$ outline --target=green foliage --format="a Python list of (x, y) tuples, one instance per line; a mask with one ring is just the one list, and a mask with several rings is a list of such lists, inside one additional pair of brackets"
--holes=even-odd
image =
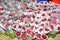
[(15, 38), (16, 36), (15, 37), (15, 32), (13, 31), (11, 32), (3, 32), (5, 33), (0, 32), (0, 36), (4, 35), (10, 37), (11, 38)]
[(9, 36), (9, 37), (13, 38), (17, 37), (15, 36), (15, 32), (14, 31), (10, 33)]
[(32, 39), (28, 37), (28, 38), (25, 39), (27, 40), (32, 40)]
[(0, 32), (0, 37), (2, 34), (2, 32)]
[(0, 32), (0, 35), (2, 35), (2, 32)]
[(56, 37), (56, 34), (52, 34), (52, 38)]
[(47, 34), (48, 38), (51, 37), (53, 38), (56, 37), (57, 34), (53, 34), (49, 33)]

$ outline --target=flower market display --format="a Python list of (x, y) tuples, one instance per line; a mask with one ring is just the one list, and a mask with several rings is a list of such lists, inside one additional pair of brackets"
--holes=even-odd
[[(60, 4), (56, 4), (52, 2), (38, 2), (35, 0), (32, 1), (28, 0), (29, 1), (25, 0), (27, 1), (15, 0), (7, 0), (3, 1), (5, 0), (0, 0), (0, 34), (8, 36), (14, 38), (15, 37), (22, 40), (24, 39), (29, 40), (36, 39), (34, 38), (42, 40), (47, 40), (47, 37), (52, 34), (48, 34), (50, 33), (54, 33), (53, 34), (60, 31)], [(52, 36), (55, 37), (55, 35)]]

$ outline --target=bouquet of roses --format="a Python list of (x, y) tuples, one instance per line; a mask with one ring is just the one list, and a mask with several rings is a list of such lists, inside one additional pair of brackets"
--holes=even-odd
[(35, 40), (35, 38), (38, 39), (42, 40), (46, 40), (48, 36), (49, 37), (52, 36), (50, 37), (54, 37), (57, 35), (55, 33), (60, 31), (60, 5), (59, 4), (55, 4), (51, 2), (42, 2), (38, 3), (35, 1), (31, 2), (33, 1), (24, 2), (26, 1), (22, 2), (13, 0), (14, 1), (8, 0), (9, 1), (5, 0), (6, 1), (1, 1), (0, 6), (0, 34), (3, 34), (13, 38), (17, 37), (19, 39), (23, 39), (30, 40), (34, 39)]

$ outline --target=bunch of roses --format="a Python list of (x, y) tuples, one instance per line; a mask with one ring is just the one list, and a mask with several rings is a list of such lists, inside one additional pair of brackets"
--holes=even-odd
[(33, 2), (27, 3), (26, 7), (23, 3), (22, 5), (20, 1), (20, 3), (18, 2), (14, 3), (16, 2), (9, 2), (9, 4), (7, 0), (6, 2), (1, 2), (0, 9), (0, 31), (4, 33), (5, 32), (7, 31), (12, 32), (10, 31), (15, 30), (16, 31), (15, 35), (16, 33), (16, 37), (25, 39), (27, 37), (36, 38), (41, 39), (39, 38), (46, 39), (47, 37), (47, 35), (45, 34), (52, 32), (56, 32), (60, 31), (60, 10), (59, 12), (60, 8), (60, 7), (57, 3), (57, 5), (52, 3), (51, 1), (50, 3), (46, 2), (37, 3), (35, 2), (36, 3)]

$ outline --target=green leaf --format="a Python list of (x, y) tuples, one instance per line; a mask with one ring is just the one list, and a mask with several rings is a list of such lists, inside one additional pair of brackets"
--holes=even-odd
[(0, 36), (2, 36), (2, 32), (0, 32)]
[(56, 37), (56, 34), (52, 34), (52, 38)]
[(5, 31), (4, 35), (9, 36), (10, 33), (6, 32)]
[(50, 38), (52, 34), (48, 33), (47, 35), (49, 39)]
[(49, 33), (47, 34), (48, 38), (51, 37), (53, 38), (56, 37), (56, 34), (53, 34)]
[(9, 37), (14, 38), (15, 38), (15, 32), (11, 32), (9, 35)]
[(0, 35), (2, 35), (2, 32), (0, 32)]
[(26, 38), (26, 40), (33, 40), (30, 38)]
[(40, 40), (42, 40), (41, 37)]

